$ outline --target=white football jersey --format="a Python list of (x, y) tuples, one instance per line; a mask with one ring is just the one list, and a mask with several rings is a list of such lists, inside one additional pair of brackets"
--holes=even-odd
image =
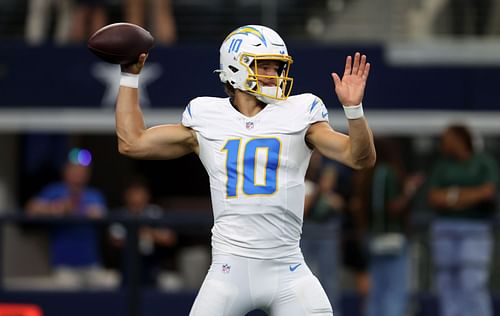
[(199, 156), (209, 175), (214, 219), (214, 225), (212, 229), (212, 245), (214, 254), (232, 254), (251, 258), (268, 259), (290, 257), (302, 257), (299, 246), (299, 242), (302, 229), (305, 190), (304, 179), (312, 151), (305, 142), (305, 134), (312, 123), (320, 121), (328, 121), (328, 112), (321, 99), (311, 94), (301, 94), (275, 104), (269, 104), (255, 116), (247, 117), (235, 109), (228, 98), (200, 97), (192, 100), (183, 112), (182, 124), (193, 129), (196, 133), (199, 145)]

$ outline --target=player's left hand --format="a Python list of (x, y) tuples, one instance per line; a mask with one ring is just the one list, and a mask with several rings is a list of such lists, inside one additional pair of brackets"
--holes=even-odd
[(367, 63), (366, 59), (366, 55), (362, 55), (356, 51), (353, 62), (351, 56), (347, 57), (343, 76), (342, 80), (336, 72), (331, 74), (333, 78), (335, 87), (335, 91), (341, 104), (345, 106), (354, 106), (360, 104), (362, 101), (366, 84), (370, 69), (370, 63)]
[(143, 68), (145, 63), (148, 56), (148, 54), (146, 53), (142, 53), (135, 62), (129, 64), (125, 64), (121, 65), (121, 72), (123, 72), (133, 74), (139, 74)]

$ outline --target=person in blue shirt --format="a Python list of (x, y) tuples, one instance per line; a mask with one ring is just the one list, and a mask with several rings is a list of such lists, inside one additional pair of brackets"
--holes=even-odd
[[(76, 224), (63, 223), (51, 225), (50, 236), (50, 243), (51, 265), (54, 275), (54, 287), (82, 287), (105, 286), (115, 282), (110, 280), (110, 277), (103, 275), (103, 271), (100, 267), (100, 261), (98, 239), (95, 225), (84, 221)], [(63, 168), (61, 181), (49, 184), (28, 202), (27, 209), (28, 214), (34, 216), (51, 216), (55, 218), (70, 217), (81, 217), (96, 219), (105, 215), (107, 208), (105, 198), (99, 190), (88, 186), (91, 174), (91, 169), (89, 165), (73, 161), (68, 161)]]

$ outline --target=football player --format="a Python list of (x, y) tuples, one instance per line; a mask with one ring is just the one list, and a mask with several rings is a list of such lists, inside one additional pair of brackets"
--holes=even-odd
[(356, 169), (372, 167), (376, 159), (372, 133), (363, 114), (362, 100), (370, 68), (365, 55), (357, 54), (347, 57), (343, 76), (332, 73), (336, 93), (345, 111), (349, 127), (348, 135), (335, 131), (328, 122), (328, 111), (320, 98), (312, 94), (290, 95), (293, 80), (289, 75), (292, 59), (282, 38), (270, 28), (257, 25), (248, 25), (236, 29), (227, 36), (220, 47), (220, 67), (217, 71), (229, 97), (199, 97), (190, 101), (183, 114), (182, 123), (161, 125), (146, 129), (138, 100), (138, 80), (147, 56), (143, 53), (136, 64), (123, 65), (116, 110), (116, 128), (120, 153), (136, 158), (172, 159), (194, 152), (199, 156), (209, 175), (214, 221), (212, 232), (212, 264), (191, 310), (190, 316), (227, 316), (246, 315), (250, 310), (261, 309), (275, 316), (333, 315), (332, 307), (319, 281), (311, 272), (305, 262), (299, 246), (303, 218), (305, 173), (313, 150)]

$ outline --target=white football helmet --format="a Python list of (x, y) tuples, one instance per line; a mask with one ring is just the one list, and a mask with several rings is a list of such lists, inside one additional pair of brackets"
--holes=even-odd
[[(258, 25), (247, 25), (239, 28), (230, 33), (225, 39), (220, 48), (220, 69), (216, 71), (219, 72), (220, 80), (224, 83), (229, 83), (233, 88), (248, 92), (264, 103), (275, 103), (281, 100), (286, 100), (290, 94), (293, 83), (293, 78), (288, 77), (289, 70), (293, 60), (288, 54), (286, 46), (281, 37), (273, 30), (267, 27)], [(270, 60), (279, 61), (281, 65), (276, 76), (262, 75), (257, 74), (258, 62), (264, 60)], [(272, 78), (276, 80), (276, 86), (264, 86), (258, 79)]]

